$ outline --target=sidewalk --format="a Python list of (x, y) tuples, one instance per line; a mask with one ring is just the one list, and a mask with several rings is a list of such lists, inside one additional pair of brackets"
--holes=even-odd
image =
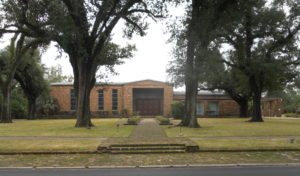
[(166, 134), (165, 133), (156, 120), (148, 118), (149, 119), (142, 119), (135, 129), (132, 132), (129, 138), (135, 139), (138, 140), (159, 140), (167, 138)]
[(109, 138), (101, 143), (102, 148), (103, 147), (108, 147), (112, 145), (134, 145), (132, 146), (141, 145), (183, 145), (195, 147), (198, 146), (195, 142), (188, 138), (181, 137), (177, 137), (171, 138), (167, 137), (164, 131), (160, 126), (158, 121), (156, 119), (152, 118), (143, 118), (139, 123), (132, 132), (130, 136), (127, 138)]

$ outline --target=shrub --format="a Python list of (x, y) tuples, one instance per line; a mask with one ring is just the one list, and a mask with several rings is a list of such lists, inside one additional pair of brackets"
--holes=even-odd
[(300, 116), (299, 114), (293, 113), (286, 113), (281, 115), (284, 117), (294, 117), (299, 118)]
[(123, 117), (127, 117), (128, 115), (128, 110), (125, 108), (121, 110), (123, 111), (121, 112)]
[(169, 125), (170, 123), (170, 122), (169, 118), (168, 118), (161, 116), (156, 116), (156, 118), (160, 123), (160, 125)]
[(184, 115), (184, 103), (182, 102), (175, 102), (171, 104), (171, 113), (173, 118), (178, 119), (182, 119)]
[(127, 124), (132, 125), (137, 125), (138, 123), (141, 119), (141, 117), (139, 116), (133, 116), (129, 118), (128, 117)]
[(60, 111), (60, 107), (58, 103), (58, 100), (54, 98), (47, 98), (49, 99), (45, 99), (39, 100), (38, 98), (37, 104), (37, 108), (40, 114), (41, 113), (43, 115), (52, 115), (56, 114)]
[(23, 99), (19, 98), (18, 100), (14, 99), (12, 100), (11, 105), (11, 114), (12, 118), (19, 119), (23, 119), (27, 117), (27, 103), (25, 99)]
[(133, 116), (139, 116), (140, 112), (138, 111), (134, 111), (133, 114)]

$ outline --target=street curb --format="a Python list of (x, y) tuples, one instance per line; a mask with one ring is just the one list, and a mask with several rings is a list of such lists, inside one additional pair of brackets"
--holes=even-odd
[(237, 163), (239, 164), (207, 164), (193, 165), (195, 164), (189, 165), (163, 165), (135, 166), (84, 166), (64, 167), (35, 167), (37, 166), (29, 167), (0, 167), (0, 171), (2, 169), (128, 169), (139, 168), (143, 169), (150, 168), (199, 168), (218, 167), (300, 167), (300, 163), (276, 163), (272, 164), (268, 163), (247, 163), (241, 164)]

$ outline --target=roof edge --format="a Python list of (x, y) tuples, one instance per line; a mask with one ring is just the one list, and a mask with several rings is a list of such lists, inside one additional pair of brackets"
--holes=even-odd
[[(172, 85), (172, 83), (159, 81), (150, 79), (146, 79), (144, 80), (135, 81), (127, 82), (122, 82), (118, 83), (116, 82), (96, 82), (95, 85), (104, 85), (102, 86), (109, 85), (121, 85), (119, 86), (123, 85), (137, 83), (139, 82), (150, 81), (156, 82), (164, 84)], [(52, 83), (49, 85), (54, 86), (73, 86), (73, 83), (69, 82), (58, 82), (56, 83)]]

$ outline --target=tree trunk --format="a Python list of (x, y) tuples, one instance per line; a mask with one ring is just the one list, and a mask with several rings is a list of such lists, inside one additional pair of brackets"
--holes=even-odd
[(35, 120), (36, 118), (36, 98), (31, 97), (27, 97), (28, 103), (28, 115), (27, 119), (30, 120)]
[(253, 105), (253, 110), (251, 119), (248, 121), (253, 122), (263, 122), (261, 111), (261, 94), (262, 92), (259, 84), (256, 80), (254, 76), (253, 76), (249, 78), (250, 82), (250, 86), (252, 90), (253, 94), (253, 99), (252, 97)]
[(196, 106), (197, 88), (197, 81), (194, 82), (192, 81), (186, 83), (186, 87), (185, 106), (185, 113), (184, 118), (180, 124), (182, 126), (190, 127), (191, 128), (199, 128), (200, 126), (198, 123), (196, 115)]
[(11, 94), (10, 83), (6, 88), (2, 88), (5, 90), (2, 90), (3, 96), (3, 100), (1, 108), (1, 118), (0, 123), (12, 123), (11, 114), (11, 100), (10, 96), (11, 98)]
[(80, 67), (81, 71), (79, 71), (78, 78), (75, 78), (74, 85), (76, 92), (77, 97), (76, 112), (76, 117), (77, 119), (75, 127), (84, 127), (88, 128), (94, 126), (91, 121), (90, 104), (90, 95), (91, 89), (94, 85), (93, 78), (90, 78), (93, 76), (86, 70), (90, 70), (89, 69), (85, 69), (86, 65), (82, 65), (78, 67)]
[(185, 101), (185, 114), (184, 118), (180, 124), (178, 125), (185, 126), (192, 128), (199, 128), (200, 126), (198, 123), (196, 115), (196, 102), (198, 87), (198, 83), (197, 76), (195, 72), (195, 68), (196, 64), (195, 55), (196, 44), (195, 37), (197, 36), (196, 25), (196, 19), (199, 13), (199, 1), (193, 0), (192, 3), (192, 18), (188, 27), (187, 40), (188, 40), (187, 47), (187, 59), (185, 67), (185, 84), (186, 88)]
[(240, 113), (239, 117), (244, 118), (244, 117), (248, 117), (249, 113), (248, 115), (248, 100), (241, 100), (239, 103), (240, 109)]

